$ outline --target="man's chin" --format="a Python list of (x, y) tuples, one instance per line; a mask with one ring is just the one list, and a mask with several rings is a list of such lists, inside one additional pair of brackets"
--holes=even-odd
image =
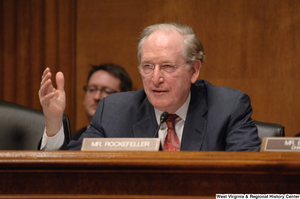
[(168, 107), (168, 104), (164, 102), (158, 101), (154, 101), (156, 102), (151, 103), (155, 108), (162, 111), (166, 111)]
[(95, 115), (96, 109), (91, 109), (86, 113), (90, 116), (93, 117), (94, 113)]

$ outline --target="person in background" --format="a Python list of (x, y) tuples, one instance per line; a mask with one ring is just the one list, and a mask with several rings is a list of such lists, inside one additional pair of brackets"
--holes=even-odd
[[(87, 83), (84, 87), (85, 95), (84, 101), (83, 103), (89, 124), (91, 122), (94, 114), (101, 99), (111, 94), (118, 92), (124, 92), (132, 90), (132, 83), (131, 79), (129, 75), (124, 68), (118, 65), (112, 64), (104, 64), (100, 65), (92, 65), (87, 78)], [(88, 125), (78, 130), (72, 134), (72, 140), (76, 140), (80, 137), (83, 132), (90, 126)]]
[[(132, 90), (132, 81), (129, 75), (124, 68), (118, 65), (114, 64), (102, 64), (100, 65), (92, 65), (88, 75), (87, 80), (86, 86), (84, 86), (85, 96), (83, 103), (87, 117), (89, 123), (91, 122), (95, 112), (99, 103), (102, 98), (114, 93), (119, 92), (124, 92)], [(81, 135), (90, 126), (88, 125), (78, 130), (72, 134), (72, 139), (77, 140)]]
[[(161, 146), (164, 151), (259, 151), (261, 143), (256, 127), (251, 117), (252, 109), (249, 96), (238, 90), (225, 87), (214, 86), (205, 80), (198, 79), (205, 56), (203, 47), (192, 28), (182, 23), (162, 23), (146, 27), (142, 33), (138, 45), (139, 71), (141, 75), (144, 87), (137, 91), (118, 93), (112, 94), (101, 100), (93, 118), (90, 127), (77, 141), (73, 140), (66, 147), (71, 150), (80, 150), (84, 138), (94, 137), (105, 138), (123, 137), (150, 138), (156, 136), (156, 129), (158, 129), (158, 136), (161, 141)], [(41, 150), (55, 150), (65, 146), (63, 128), (61, 120), (65, 103), (60, 97), (64, 87), (62, 74), (57, 74), (56, 78), (57, 84), (56, 90), (43, 74), (39, 96), (46, 117), (46, 130), (42, 140)], [(166, 121), (159, 127), (161, 114), (168, 112)]]

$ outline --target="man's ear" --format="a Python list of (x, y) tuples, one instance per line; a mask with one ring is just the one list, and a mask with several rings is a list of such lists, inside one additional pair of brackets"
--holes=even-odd
[(190, 72), (191, 70), (191, 83), (196, 83), (194, 82), (198, 79), (200, 72), (200, 70), (202, 66), (202, 64), (200, 60), (196, 60), (192, 62)]

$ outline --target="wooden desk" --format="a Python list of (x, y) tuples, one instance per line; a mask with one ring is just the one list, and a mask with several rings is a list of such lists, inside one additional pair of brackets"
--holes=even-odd
[(215, 198), (216, 193), (262, 193), (300, 194), (300, 153), (236, 152), (91, 152), (55, 151), (51, 152), (37, 151), (0, 151), (0, 198), (123, 198)]

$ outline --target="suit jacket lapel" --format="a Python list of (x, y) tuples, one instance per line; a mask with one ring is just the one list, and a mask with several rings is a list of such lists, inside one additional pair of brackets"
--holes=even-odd
[(148, 100), (148, 98), (145, 98), (145, 99), (141, 105), (137, 112), (139, 120), (133, 125), (133, 129), (134, 137), (147, 137), (149, 138), (154, 137), (155, 133), (156, 130), (158, 126), (157, 123), (155, 116), (154, 109), (153, 107)]
[(205, 116), (207, 111), (207, 106), (204, 86), (198, 86), (201, 88), (197, 88), (197, 86), (193, 84), (191, 90), (191, 99), (183, 132), (181, 143), (181, 150), (195, 151), (199, 151), (202, 145), (206, 127), (206, 120)]

